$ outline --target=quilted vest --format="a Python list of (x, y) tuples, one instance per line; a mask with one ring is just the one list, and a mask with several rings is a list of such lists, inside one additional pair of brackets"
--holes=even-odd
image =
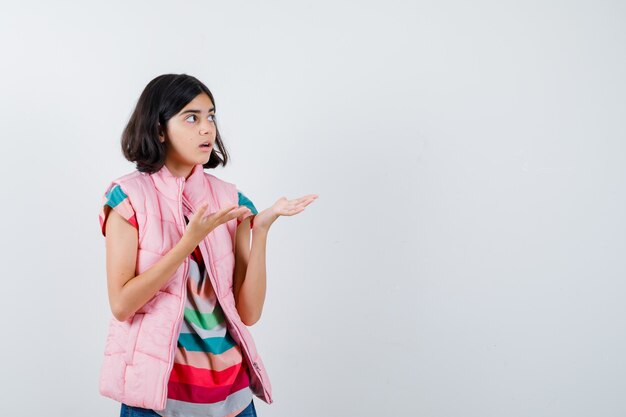
[[(188, 257), (157, 293), (129, 319), (122, 322), (112, 317), (109, 322), (100, 377), (99, 391), (102, 395), (128, 405), (157, 410), (165, 409), (169, 376), (173, 366), (176, 345), (182, 323), (186, 296), (186, 285), (189, 263)], [(174, 176), (165, 165), (158, 172), (151, 174), (134, 171), (111, 182), (108, 189), (118, 184), (126, 194), (135, 211), (138, 228), (138, 246), (136, 274), (140, 274), (152, 266), (179, 241), (186, 228), (183, 210), (184, 204), (194, 213), (203, 202), (208, 202), (207, 214), (229, 205), (238, 204), (237, 187), (203, 171), (203, 165), (197, 164), (188, 179)], [(229, 333), (241, 348), (250, 372), (250, 382), (253, 393), (268, 404), (272, 403), (271, 386), (265, 367), (257, 350), (251, 334), (237, 312), (232, 288), (235, 261), (234, 248), (237, 219), (233, 219), (213, 229), (199, 245), (209, 278), (225, 316)]]

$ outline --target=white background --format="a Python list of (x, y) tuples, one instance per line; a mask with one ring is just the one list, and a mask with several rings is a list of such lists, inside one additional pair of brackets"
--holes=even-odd
[(261, 211), (283, 195), (292, 198), (315, 192), (321, 197), (299, 215), (279, 218), (270, 231), (267, 257), (268, 291), (262, 320), (250, 328), (271, 377), (275, 401), (271, 406), (255, 398), (258, 416), (582, 417), (626, 415), (625, 259), (626, 241), (626, 99), (626, 5), (617, 1), (441, 1), (246, 2), (232, 1), (21, 2), (3, 5), (0, 13), (2, 149), (1, 153), (2, 357), (0, 414), (4, 416), (118, 416), (120, 404), (98, 394), (98, 377), (110, 311), (107, 298), (104, 241), (97, 224), (101, 198), (109, 181), (135, 169), (120, 153), (119, 137), (142, 89), (153, 78), (164, 73), (187, 73), (201, 79), (215, 94), (218, 124), (233, 162), (214, 174), (239, 186)]

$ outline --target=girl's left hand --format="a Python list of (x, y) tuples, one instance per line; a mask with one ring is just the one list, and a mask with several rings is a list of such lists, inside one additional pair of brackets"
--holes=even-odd
[(254, 217), (253, 224), (253, 229), (263, 229), (268, 230), (272, 223), (280, 216), (292, 216), (303, 211), (305, 207), (312, 203), (318, 196), (317, 194), (310, 194), (299, 198), (289, 200), (285, 197), (280, 198), (270, 207), (260, 212)]

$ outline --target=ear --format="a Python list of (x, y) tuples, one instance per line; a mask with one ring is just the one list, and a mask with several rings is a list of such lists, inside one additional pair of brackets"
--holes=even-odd
[(158, 129), (159, 141), (162, 143), (164, 143), (165, 140), (163, 130), (161, 127), (160, 122), (158, 125), (157, 131)]

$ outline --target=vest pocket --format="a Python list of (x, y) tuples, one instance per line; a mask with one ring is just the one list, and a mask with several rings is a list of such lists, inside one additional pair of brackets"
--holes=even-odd
[(132, 364), (136, 346), (137, 341), (140, 329), (145, 314), (141, 313), (136, 313), (133, 317), (131, 325), (129, 331), (127, 344), (125, 353), (125, 357), (124, 357), (126, 364)]

